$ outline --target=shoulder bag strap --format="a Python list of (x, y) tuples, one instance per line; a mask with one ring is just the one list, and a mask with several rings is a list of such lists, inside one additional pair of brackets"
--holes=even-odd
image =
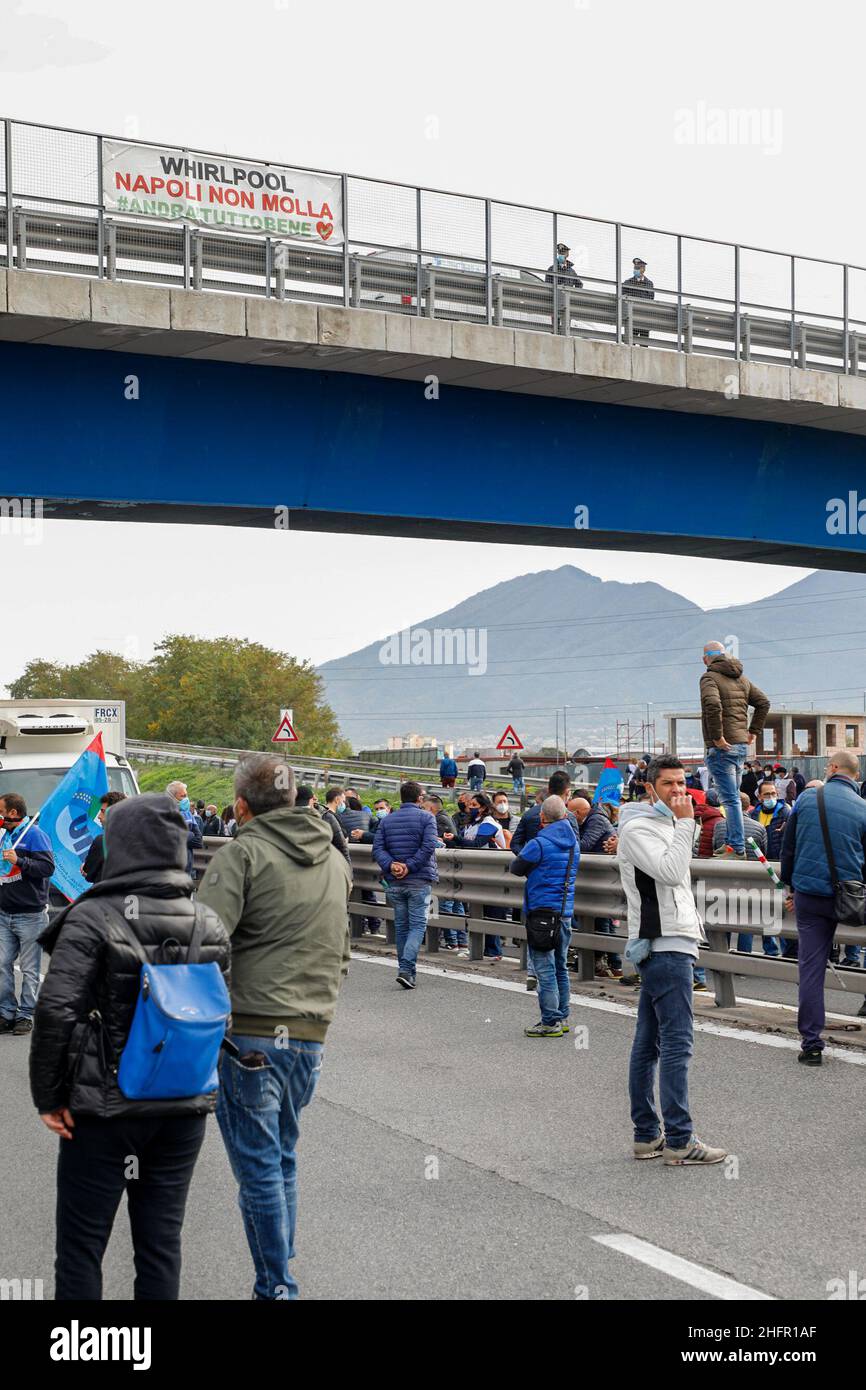
[(133, 949), (139, 960), (144, 964), (151, 964), (144, 949), (144, 948), (121, 911), (103, 902), (100, 906), (111, 936), (113, 922), (119, 927), (125, 940)]
[(203, 905), (194, 900), (194, 925), (187, 951), (187, 964), (198, 963), (207, 917), (207, 912)]
[(575, 846), (572, 846), (569, 852), (568, 860), (565, 878), (562, 903), (560, 915), (562, 918), (565, 913), (565, 907), (567, 899), (571, 868), (574, 857)]
[(817, 803), (823, 838), (833, 887), (837, 886), (838, 878), (828, 827), (824, 795), (824, 786), (817, 788)]
[[(117, 924), (125, 940), (133, 949), (141, 963), (148, 965), (152, 963), (139, 939), (120, 910), (106, 903), (102, 903), (101, 910), (111, 933), (112, 920)], [(203, 905), (194, 901), (194, 923), (186, 955), (186, 963), (198, 963), (207, 917), (206, 911)]]

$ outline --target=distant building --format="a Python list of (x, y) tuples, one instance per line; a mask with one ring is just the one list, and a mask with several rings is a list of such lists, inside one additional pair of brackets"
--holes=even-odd
[(434, 737), (421, 735), (414, 733), (410, 733), (402, 735), (388, 737), (388, 750), (397, 750), (431, 748), (438, 748), (438, 740)]
[[(821, 757), (846, 748), (859, 756), (866, 751), (866, 713), (839, 712), (835, 710), (802, 710), (781, 706), (771, 710), (764, 729), (757, 740), (754, 752), (757, 757), (785, 762), (808, 756)], [(670, 712), (664, 716), (667, 722), (667, 749), (673, 753), (677, 753), (678, 724), (691, 722), (692, 727), (681, 731), (683, 741), (691, 747), (700, 746), (700, 712)]]

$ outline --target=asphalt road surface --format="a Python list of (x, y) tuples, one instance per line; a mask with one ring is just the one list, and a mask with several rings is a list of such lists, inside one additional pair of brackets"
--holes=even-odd
[[(425, 969), (413, 994), (395, 986), (395, 962), (355, 957), (328, 1042), (320, 1089), (304, 1120), (300, 1150), (300, 1213), (295, 1270), (304, 1297), (318, 1299), (725, 1299), (749, 1297), (827, 1299), (830, 1280), (866, 1275), (866, 1252), (860, 1211), (866, 1129), (866, 1065), (834, 1055), (821, 1070), (803, 1069), (791, 1041), (756, 1033), (697, 1032), (690, 1100), (698, 1134), (729, 1149), (736, 1161), (704, 1170), (633, 1162), (626, 1092), (627, 1059), (634, 1026), (632, 1002), (581, 999), (572, 1011), (573, 1036), (541, 1041), (524, 1039), (521, 1029), (537, 1017), (534, 1001), (517, 983), (486, 983)], [(0, 1038), (0, 1278), (42, 1278), (47, 1299), (53, 1286), (53, 1173), (57, 1144), (32, 1110), (26, 1080), (28, 1039)], [(186, 1214), (182, 1297), (189, 1299), (249, 1299), (253, 1282), (231, 1176), (215, 1122), (211, 1122)], [(105, 1297), (130, 1298), (132, 1287), (131, 1253), (123, 1207), (105, 1260)]]

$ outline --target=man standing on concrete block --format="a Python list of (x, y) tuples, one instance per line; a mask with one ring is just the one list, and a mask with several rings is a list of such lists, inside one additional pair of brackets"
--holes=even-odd
[[(707, 749), (706, 762), (725, 811), (726, 823), (726, 843), (715, 852), (720, 856), (732, 855), (745, 860), (746, 851), (740, 789), (744, 765), (751, 744), (764, 727), (771, 706), (768, 697), (744, 675), (742, 663), (728, 655), (722, 642), (706, 642), (702, 658), (707, 671), (700, 679), (701, 714), (704, 741)], [(749, 723), (749, 707), (754, 707), (754, 715)]]

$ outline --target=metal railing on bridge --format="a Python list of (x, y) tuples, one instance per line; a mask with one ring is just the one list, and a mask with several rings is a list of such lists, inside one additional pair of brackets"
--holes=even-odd
[[(711, 970), (716, 1004), (720, 1007), (736, 1006), (735, 976), (797, 983), (798, 961), (730, 949), (738, 932), (797, 940), (795, 917), (783, 912), (784, 893), (774, 888), (761, 864), (693, 859), (691, 871), (693, 889), (710, 945), (701, 948), (697, 964)], [(436, 851), (438, 879), (426, 940), (428, 954), (439, 953), (439, 930), (458, 928), (468, 932), (470, 960), (482, 961), (485, 935), (493, 934), (522, 941), (521, 963), (525, 965), (526, 926), (517, 918), (522, 906), (524, 881), (508, 871), (514, 855), (498, 851), (479, 852), (456, 849)], [(579, 981), (594, 980), (596, 954), (623, 951), (628, 940), (625, 931), (626, 903), (615, 856), (587, 855), (582, 857), (576, 884), (574, 913), (580, 924), (572, 933), (572, 945), (577, 954)], [(373, 859), (370, 845), (350, 845), (354, 882), (349, 908), (353, 940), (362, 937), (364, 917), (385, 920), (388, 940), (394, 944), (393, 910), (384, 902), (362, 901), (362, 892), (382, 894), (381, 870)], [(825, 987), (866, 996), (866, 969), (846, 967), (826, 971)], [(845, 945), (866, 946), (866, 927), (837, 927), (836, 940)], [(196, 855), (196, 866), (201, 870), (227, 841), (208, 837)], [(466, 917), (438, 913), (441, 900), (463, 902), (470, 910)], [(620, 919), (621, 930), (613, 935), (595, 933), (594, 919)], [(483, 918), (484, 907), (506, 909), (506, 920)]]
[[(331, 172), (293, 169), (259, 160), (266, 169), (331, 179), (341, 191), (343, 243), (328, 244), (200, 226), (104, 210), (103, 155), (108, 136), (7, 118), (0, 123), (0, 254), (9, 268), (65, 272), (110, 279), (296, 300), (587, 337), (591, 339), (851, 373), (861, 373), (866, 345), (866, 268), (468, 195)], [(635, 256), (647, 260), (654, 298), (644, 298), (627, 280)], [(555, 270), (555, 247), (562, 241), (569, 245), (577, 279)], [(183, 150), (183, 158), (231, 158), (223, 153)], [(157, 153), (167, 147), (136, 139), (134, 148)]]

